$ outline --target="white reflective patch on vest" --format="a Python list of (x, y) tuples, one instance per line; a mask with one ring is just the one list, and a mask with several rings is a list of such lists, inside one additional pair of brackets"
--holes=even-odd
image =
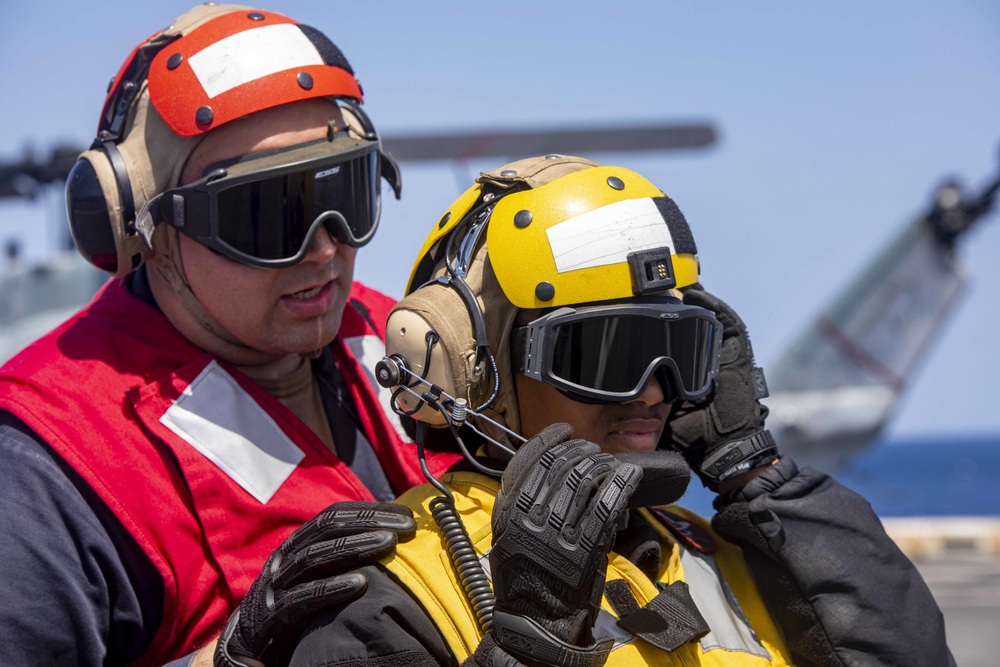
[(750, 625), (731, 590), (722, 577), (714, 558), (700, 554), (678, 543), (683, 576), (695, 605), (712, 630), (699, 641), (704, 652), (716, 649), (739, 651), (770, 659), (770, 654), (763, 646)]
[(214, 463), (238, 484), (260, 502), (265, 505), (304, 458), (304, 453), (296, 446), (257, 402), (239, 386), (235, 379), (213, 360), (206, 367), (166, 412), (160, 418), (160, 422)]
[(242, 31), (212, 44), (189, 58), (189, 64), (208, 97), (213, 98), (232, 89), (265, 76), (290, 69), (310, 65), (323, 65), (323, 60), (316, 48), (296, 24), (276, 24)]
[(652, 199), (644, 198), (617, 202), (582, 214), (550, 227), (546, 231), (558, 273), (586, 268), (626, 262), (628, 253), (667, 246), (672, 250), (674, 246), (667, 224)]
[(382, 386), (377, 382), (375, 374), (375, 366), (385, 355), (385, 343), (376, 335), (365, 335), (342, 339), (344, 344), (348, 347), (363, 369), (369, 382), (376, 394), (383, 412), (387, 417), (401, 439), (405, 442), (410, 441), (398, 417), (391, 407), (392, 399), (392, 391)]

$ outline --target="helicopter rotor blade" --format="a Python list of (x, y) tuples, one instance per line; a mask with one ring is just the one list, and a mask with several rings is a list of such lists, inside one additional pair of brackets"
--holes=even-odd
[[(481, 157), (519, 157), (552, 153), (582, 155), (604, 152), (624, 152), (696, 149), (710, 146), (716, 142), (718, 134), (713, 124), (704, 122), (687, 124), (665, 123), (628, 126), (621, 125), (568, 128), (503, 129), (474, 131), (386, 135), (383, 139), (384, 148), (396, 159), (403, 161), (464, 161)], [(17, 161), (0, 163), (0, 197), (34, 198), (42, 185), (65, 181), (81, 150), (65, 144), (53, 149), (45, 160), (36, 160), (32, 155)]]
[(552, 153), (580, 155), (602, 152), (628, 152), (703, 148), (711, 145), (717, 140), (717, 130), (709, 123), (678, 124), (674, 122), (636, 126), (598, 126), (571, 128), (503, 129), (457, 132), (401, 134), (388, 134), (383, 137), (384, 148), (396, 159), (402, 161), (464, 160), (482, 157), (519, 157)]

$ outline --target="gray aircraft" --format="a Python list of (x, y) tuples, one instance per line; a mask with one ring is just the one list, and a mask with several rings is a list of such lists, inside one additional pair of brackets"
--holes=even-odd
[(992, 210), (1000, 184), (998, 176), (977, 195), (965, 195), (954, 181), (940, 186), (929, 211), (901, 229), (889, 243), (832, 301), (767, 371), (771, 395), (767, 403), (773, 414), (769, 424), (785, 450), (795, 454), (796, 459), (825, 470), (837, 470), (881, 434), (898, 405), (904, 387), (912, 380), (914, 371), (945, 322), (966, 284), (957, 241), (979, 220)]

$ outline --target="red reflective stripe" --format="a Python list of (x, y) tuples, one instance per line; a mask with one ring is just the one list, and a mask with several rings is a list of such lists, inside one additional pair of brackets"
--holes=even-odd
[(815, 325), (820, 334), (824, 338), (849, 361), (881, 383), (885, 384), (896, 390), (902, 389), (903, 378), (869, 351), (858, 341), (852, 337), (826, 316), (822, 315), (816, 320)]
[(717, 552), (719, 547), (711, 536), (698, 525), (679, 515), (670, 512), (662, 508), (650, 508), (650, 513), (679, 541), (688, 547), (705, 554), (711, 554)]

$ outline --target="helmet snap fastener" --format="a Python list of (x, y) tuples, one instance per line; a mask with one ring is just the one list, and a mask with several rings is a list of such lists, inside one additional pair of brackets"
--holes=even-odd
[(303, 89), (308, 90), (312, 89), (314, 84), (312, 76), (307, 72), (300, 72), (297, 76), (297, 82)]
[(252, 12), (247, 15), (250, 20), (257, 21), (261, 21), (265, 19), (264, 15), (258, 12)]
[(500, 172), (501, 177), (502, 176), (513, 176), (517, 175), (517, 170), (508, 169)]
[(177, 68), (182, 63), (183, 59), (182, 54), (178, 53), (173, 53), (169, 58), (167, 62), (167, 67), (169, 70), (173, 70)]
[(527, 210), (521, 210), (516, 213), (513, 220), (516, 227), (521, 228), (527, 227), (531, 223), (533, 216), (531, 212)]
[(607, 184), (612, 188), (618, 190), (623, 190), (625, 186), (624, 182), (620, 178), (613, 176), (607, 178)]
[(555, 290), (554, 286), (551, 283), (544, 281), (537, 284), (535, 290), (535, 296), (541, 301), (550, 301), (554, 298)]
[(203, 126), (209, 125), (213, 122), (214, 116), (213, 110), (208, 106), (202, 106), (197, 110), (195, 118), (197, 124)]

